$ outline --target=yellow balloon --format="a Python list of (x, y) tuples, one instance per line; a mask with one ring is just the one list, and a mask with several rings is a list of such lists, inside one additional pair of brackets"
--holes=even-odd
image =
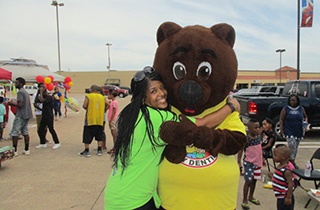
[(51, 78), (49, 77), (45, 77), (44, 80), (45, 85), (46, 84), (50, 84), (51, 82)]
[(69, 82), (68, 84), (71, 88), (73, 86), (73, 82)]

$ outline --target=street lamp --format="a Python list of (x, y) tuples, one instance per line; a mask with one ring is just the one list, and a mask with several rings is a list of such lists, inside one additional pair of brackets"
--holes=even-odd
[(59, 3), (56, 1), (52, 1), (51, 5), (56, 7), (56, 12), (57, 28), (57, 33), (58, 49), (58, 60), (59, 70), (59, 74), (61, 74), (61, 68), (60, 53), (60, 45), (59, 30), (59, 20), (58, 16), (59, 18), (58, 11), (58, 6), (64, 6), (64, 3)]
[(104, 44), (108, 47), (108, 64), (107, 68), (109, 72), (109, 80), (110, 78), (110, 66), (111, 68), (110, 64), (111, 66), (110, 61), (110, 46), (113, 46), (111, 45), (113, 44), (109, 43)]
[(281, 70), (282, 62), (282, 52), (285, 52), (287, 50), (283, 49), (277, 49), (276, 52), (278, 53), (279, 51), (280, 55), (280, 70), (279, 68), (280, 74), (280, 84), (281, 82), (281, 72), (282, 68)]

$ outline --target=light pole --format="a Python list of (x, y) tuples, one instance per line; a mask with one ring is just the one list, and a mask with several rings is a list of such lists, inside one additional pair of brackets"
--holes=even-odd
[(108, 47), (108, 64), (107, 68), (109, 72), (109, 80), (110, 78), (110, 66), (111, 68), (110, 64), (111, 66), (110, 59), (110, 46), (113, 46), (111, 45), (113, 44), (109, 43), (104, 44)]
[(56, 7), (56, 12), (57, 28), (57, 33), (58, 49), (58, 60), (59, 70), (59, 74), (61, 74), (61, 68), (60, 53), (60, 45), (59, 30), (59, 19), (58, 10), (58, 6), (64, 6), (64, 3), (59, 3), (56, 1), (52, 1), (51, 5)]
[(281, 74), (282, 70), (281, 72), (282, 68), (281, 70), (282, 62), (282, 52), (285, 52), (287, 50), (283, 49), (277, 49), (276, 52), (278, 53), (279, 51), (280, 55), (280, 70), (279, 68), (280, 74), (280, 84), (281, 82)]

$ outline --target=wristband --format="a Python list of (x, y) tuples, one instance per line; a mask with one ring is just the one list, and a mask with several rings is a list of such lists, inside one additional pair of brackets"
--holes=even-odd
[(234, 105), (230, 102), (225, 103), (231, 108), (231, 112), (232, 114), (235, 110), (236, 112), (236, 109)]

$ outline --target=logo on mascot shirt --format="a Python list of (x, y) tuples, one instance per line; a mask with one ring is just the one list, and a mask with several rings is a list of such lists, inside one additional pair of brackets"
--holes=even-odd
[(202, 149), (198, 149), (198, 148), (193, 147), (191, 148), (187, 148), (188, 152), (186, 156), (184, 161), (181, 164), (187, 167), (194, 168), (203, 168), (208, 167), (212, 165), (217, 161), (218, 157), (215, 157), (213, 156), (208, 152)]

